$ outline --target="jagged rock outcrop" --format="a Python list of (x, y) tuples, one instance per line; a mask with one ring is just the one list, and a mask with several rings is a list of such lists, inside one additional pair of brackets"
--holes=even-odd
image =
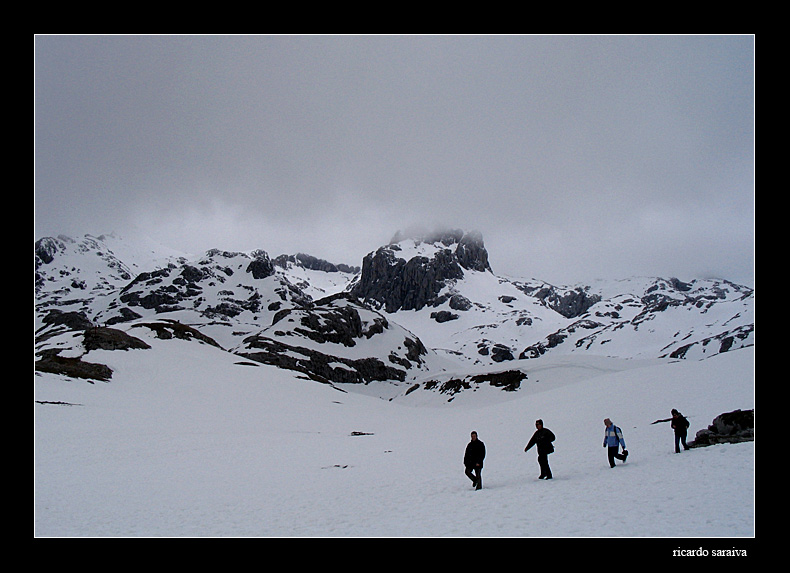
[(96, 327), (85, 330), (83, 341), (83, 345), (86, 351), (90, 351), (99, 349), (104, 350), (119, 350), (142, 349), (149, 349), (150, 345), (143, 341), (121, 330), (105, 327)]
[(486, 250), (480, 233), (465, 233), (461, 231), (447, 231), (410, 240), (396, 234), (391, 243), (364, 257), (359, 281), (353, 286), (351, 293), (362, 300), (381, 306), (387, 312), (392, 313), (401, 310), (418, 310), (441, 302), (436, 299), (448, 281), (464, 278), (464, 270), (491, 271)]
[(508, 392), (513, 392), (519, 389), (522, 381), (528, 378), (527, 374), (520, 370), (509, 370), (501, 372), (494, 372), (448, 379), (443, 381), (435, 380), (430, 380), (422, 384), (411, 387), (405, 394), (408, 395), (421, 387), (428, 391), (435, 391), (450, 396), (449, 401), (453, 401), (454, 396), (462, 391), (475, 390), (482, 385), (488, 384), (492, 387)]
[(400, 310), (420, 310), (434, 300), (443, 287), (445, 280), (462, 278), (463, 272), (459, 264), (448, 251), (442, 251), (431, 259), (421, 256), (406, 260), (397, 257), (391, 248), (382, 248), (363, 259), (361, 278), (351, 292), (362, 300), (379, 303), (386, 311), (391, 313)]
[(194, 340), (205, 343), (218, 348), (222, 347), (213, 339), (194, 328), (174, 320), (169, 320), (168, 319), (152, 322), (145, 322), (132, 325), (132, 328), (147, 328), (156, 333), (158, 339), (170, 339), (174, 338), (184, 340)]
[(56, 349), (51, 349), (42, 353), (39, 359), (35, 362), (34, 367), (36, 372), (56, 374), (80, 379), (102, 381), (109, 381), (112, 376), (112, 369), (107, 365), (83, 361), (81, 357), (64, 357), (59, 355), (60, 351)]
[(754, 440), (754, 410), (737, 410), (721, 414), (714, 419), (711, 425), (697, 432), (694, 440), (688, 443), (689, 448), (693, 448), (725, 443), (736, 443)]
[(62, 247), (62, 241), (56, 239), (51, 237), (45, 237), (36, 241), (34, 245), (34, 251), (36, 267), (42, 264), (50, 264), (54, 259), (56, 254)]
[(587, 312), (592, 306), (601, 301), (601, 295), (588, 293), (588, 288), (578, 287), (574, 289), (561, 289), (548, 284), (536, 285), (528, 285), (521, 283), (517, 283), (517, 287), (525, 293), (539, 300), (545, 305), (566, 318), (576, 318)]
[[(84, 360), (82, 356), (61, 356), (63, 349), (58, 347), (45, 348), (38, 350), (34, 368), (37, 372), (58, 374), (81, 379), (101, 381), (109, 381), (112, 376), (112, 369), (107, 365)], [(117, 350), (150, 349), (147, 343), (122, 331), (110, 328), (96, 327), (79, 319), (71, 322), (57, 321), (58, 326), (68, 325), (65, 331), (71, 333), (82, 332), (81, 349), (86, 353), (94, 350)], [(38, 338), (39, 344), (64, 329), (55, 329), (54, 333)], [(56, 313), (50, 312), (50, 316), (57, 318), (64, 318)]]
[(45, 325), (50, 326), (63, 326), (71, 330), (85, 330), (94, 326), (93, 324), (83, 312), (74, 311), (66, 312), (56, 309), (50, 309), (42, 320)]
[(455, 251), (455, 255), (460, 265), (465, 269), (473, 270), (483, 272), (485, 271), (492, 272), (489, 262), (488, 253), (484, 246), (482, 234), (476, 232), (462, 233), (458, 238), (459, 231), (456, 231), (456, 236), (452, 237), (458, 245)]
[(270, 327), (245, 338), (241, 347), (235, 349), (234, 353), (254, 361), (302, 372), (317, 380), (333, 383), (368, 383), (374, 381), (405, 381), (408, 370), (421, 367), (428, 352), (420, 340), (379, 313), (362, 305), (349, 293), (338, 293), (303, 308), (283, 309), (276, 314)]
[(368, 357), (356, 359), (334, 356), (312, 349), (300, 346), (290, 346), (278, 340), (274, 340), (259, 336), (253, 336), (245, 339), (248, 350), (236, 352), (241, 356), (260, 363), (272, 365), (277, 367), (301, 372), (316, 380), (328, 383), (342, 383), (365, 384), (374, 381), (405, 381), (405, 373), (403, 369), (388, 365), (383, 361), (375, 357)]
[(307, 269), (331, 273), (343, 272), (352, 274), (360, 272), (360, 267), (357, 267), (344, 264), (335, 264), (319, 258), (303, 253), (298, 253), (295, 255), (281, 255), (272, 260), (273, 265), (283, 268), (287, 268), (288, 263), (303, 267)]
[(254, 279), (258, 280), (274, 275), (274, 266), (269, 258), (268, 254), (261, 250), (257, 250), (252, 253), (252, 259), (246, 268), (246, 272), (251, 274)]

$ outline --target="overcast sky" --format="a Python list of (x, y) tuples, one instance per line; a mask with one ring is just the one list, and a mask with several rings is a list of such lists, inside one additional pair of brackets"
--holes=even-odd
[(331, 261), (359, 265), (364, 255), (389, 241), (396, 231), (417, 225), (475, 229), (483, 233), (494, 273), (564, 284), (637, 275), (690, 278), (721, 277), (754, 286), (754, 36), (725, 36), (36, 36), (35, 41), (35, 237), (138, 231), (181, 251), (265, 249), (271, 256), (302, 251)]

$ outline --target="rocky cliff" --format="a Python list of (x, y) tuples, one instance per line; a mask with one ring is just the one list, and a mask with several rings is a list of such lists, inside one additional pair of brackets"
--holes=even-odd
[(423, 236), (405, 238), (398, 233), (389, 244), (365, 256), (363, 260), (361, 277), (351, 290), (352, 294), (359, 299), (383, 308), (387, 312), (392, 313), (401, 310), (419, 310), (427, 306), (437, 306), (446, 300), (438, 298), (439, 294), (449, 281), (464, 278), (464, 272), (469, 270), (491, 272), (486, 250), (480, 233), (466, 233), (457, 229)]

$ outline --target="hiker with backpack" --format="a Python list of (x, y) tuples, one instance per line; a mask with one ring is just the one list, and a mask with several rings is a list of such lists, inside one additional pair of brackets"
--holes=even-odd
[(544, 428), (542, 419), (538, 419), (535, 423), (537, 429), (525, 448), (525, 452), (529, 450), (532, 446), (537, 446), (538, 457), (538, 461), (541, 471), (540, 475), (538, 479), (552, 479), (552, 473), (548, 461), (548, 455), (554, 452), (554, 447), (552, 443), (555, 439), (555, 435), (548, 428)]
[[(606, 428), (603, 446), (608, 448), (608, 458), (611, 469), (615, 467), (615, 459), (618, 459), (625, 463), (628, 453), (621, 429), (613, 424), (609, 418), (605, 418), (604, 423)], [(623, 450), (622, 454), (618, 453), (621, 445)]]
[(675, 408), (670, 411), (672, 415), (671, 426), (674, 430), (675, 442), (675, 453), (681, 453), (680, 444), (682, 443), (684, 450), (688, 450), (689, 449), (686, 443), (687, 431), (690, 424), (686, 418), (679, 412)]

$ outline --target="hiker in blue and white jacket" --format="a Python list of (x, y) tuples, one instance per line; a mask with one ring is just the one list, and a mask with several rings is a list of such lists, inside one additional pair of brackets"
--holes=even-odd
[[(615, 468), (615, 458), (625, 463), (628, 453), (621, 429), (613, 424), (608, 417), (603, 421), (606, 427), (603, 447), (608, 447), (608, 458), (610, 467)], [(622, 454), (618, 453), (620, 445), (624, 449)]]

